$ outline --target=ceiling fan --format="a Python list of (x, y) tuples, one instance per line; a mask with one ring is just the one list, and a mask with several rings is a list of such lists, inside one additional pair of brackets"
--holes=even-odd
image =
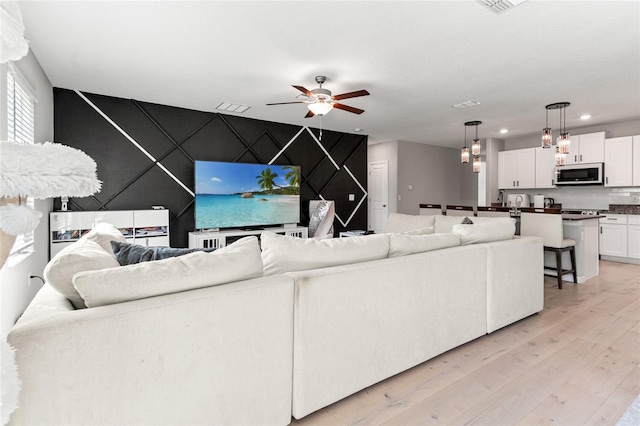
[(315, 81), (319, 84), (319, 88), (308, 90), (301, 86), (292, 85), (307, 97), (305, 100), (292, 102), (272, 103), (266, 105), (278, 105), (304, 103), (308, 105), (308, 111), (305, 118), (313, 117), (315, 115), (321, 116), (327, 114), (331, 109), (335, 108), (357, 114), (362, 114), (364, 110), (345, 105), (337, 102), (337, 101), (345, 99), (369, 95), (369, 91), (361, 90), (332, 96), (329, 90), (322, 88), (323, 83), (327, 80), (327, 76), (316, 76)]

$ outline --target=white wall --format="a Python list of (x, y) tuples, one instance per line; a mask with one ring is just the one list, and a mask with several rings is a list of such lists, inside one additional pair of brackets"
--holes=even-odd
[(460, 164), (460, 151), (456, 149), (404, 141), (391, 141), (368, 146), (368, 162), (389, 160), (389, 211), (407, 214), (419, 214), (419, 204), (423, 203), (476, 205), (477, 193), (477, 174), (473, 173), (470, 164)]
[[(35, 200), (35, 208), (43, 213), (42, 221), (35, 231), (34, 251), (27, 255), (12, 256), (0, 271), (0, 313), (2, 339), (5, 339), (10, 329), (37, 292), (43, 284), (39, 279), (28, 280), (29, 275), (41, 275), (48, 259), (48, 214), (52, 209), (52, 200)], [(14, 64), (35, 91), (38, 101), (35, 106), (35, 142), (53, 141), (53, 95), (52, 86), (32, 52)], [(6, 75), (7, 67), (4, 63), (0, 69), (0, 78), (3, 89), (3, 97), (0, 101), (1, 105), (6, 105)], [(0, 138), (5, 141), (7, 137), (6, 122), (6, 108), (0, 111), (1, 121)]]
[[(398, 212), (406, 214), (418, 214), (420, 203), (447, 204), (465, 204), (469, 202), (475, 205), (474, 198), (477, 192), (477, 183), (475, 174), (471, 170), (471, 164), (460, 164), (460, 151), (456, 149), (411, 142), (398, 141), (398, 195), (402, 198), (398, 202)], [(409, 191), (409, 184), (413, 189)]]

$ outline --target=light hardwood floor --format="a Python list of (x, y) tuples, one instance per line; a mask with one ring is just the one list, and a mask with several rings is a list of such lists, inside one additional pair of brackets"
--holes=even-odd
[(600, 276), (581, 284), (565, 283), (562, 290), (558, 290), (555, 278), (545, 277), (545, 306), (542, 312), (450, 351), (400, 374), (374, 385), (298, 421), (294, 420), (292, 425), (425, 425), (429, 424), (480, 425), (552, 424), (559, 425), (614, 425), (640, 393), (640, 266), (600, 261)]

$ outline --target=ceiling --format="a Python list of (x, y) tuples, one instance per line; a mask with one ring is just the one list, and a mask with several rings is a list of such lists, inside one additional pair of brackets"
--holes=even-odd
[[(545, 104), (563, 101), (572, 102), (566, 113), (567, 129), (640, 118), (640, 1), (527, 1), (499, 15), (475, 1), (134, 1), (52, 1), (20, 1), (29, 44), (53, 86), (211, 112), (223, 101), (252, 106), (240, 116), (353, 133), (357, 127), (369, 136), (370, 143), (399, 140), (454, 147), (463, 145), (464, 121), (480, 120), (479, 137), (510, 137), (538, 133), (545, 126)], [(360, 116), (335, 109), (323, 117), (303, 118), (307, 111), (304, 104), (265, 106), (269, 103), (294, 101), (299, 92), (290, 85), (300, 85), (310, 89), (317, 87), (313, 77), (320, 74), (329, 77), (324, 86), (335, 94), (365, 89), (372, 95), (341, 102), (367, 111)], [(480, 106), (456, 110), (452, 105), (471, 100), (480, 101)], [(550, 111), (550, 125), (557, 132), (560, 114)], [(588, 122), (578, 119), (585, 112), (593, 116)], [(499, 135), (502, 128), (510, 129), (508, 135)]]

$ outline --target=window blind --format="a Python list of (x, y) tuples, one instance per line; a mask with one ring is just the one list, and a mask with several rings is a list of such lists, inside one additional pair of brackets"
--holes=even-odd
[[(14, 67), (10, 65), (7, 70), (7, 139), (25, 143), (34, 143), (35, 117), (35, 104), (36, 100), (33, 91), (21, 74)], [(34, 233), (30, 232), (18, 236), (11, 251), (10, 255), (28, 250), (33, 247)], [(34, 200), (31, 198), (26, 198), (26, 204), (30, 207), (34, 208)]]

